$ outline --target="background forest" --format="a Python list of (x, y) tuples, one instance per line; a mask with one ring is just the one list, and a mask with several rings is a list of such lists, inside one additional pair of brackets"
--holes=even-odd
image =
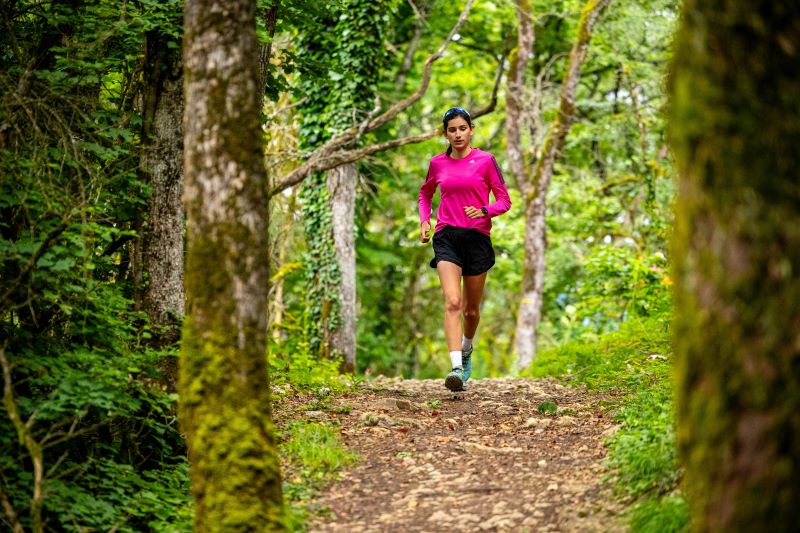
[[(329, 394), (352, 392), (377, 375), (440, 379), (450, 368), (441, 323), (442, 299), (429, 245), (420, 245), (417, 195), (431, 157), (447, 148), (439, 133), (443, 111), (457, 104), (476, 115), (473, 145), (494, 153), (507, 177), (513, 205), (510, 213), (494, 220), (493, 240), (498, 259), (489, 276), (475, 348), (475, 377), (554, 376), (610, 395), (609, 409), (622, 428), (608, 439), (608, 480), (625, 507), (624, 521), (637, 531), (677, 531), (687, 527), (673, 428), (670, 331), (672, 292), (670, 238), (676, 177), (666, 135), (667, 73), (680, 12), (678, 0), (518, 0), (463, 2), (432, 0), (339, 0), (328, 2), (259, 0), (257, 14), (264, 141), (269, 183), (269, 369), (273, 398), (307, 398), (305, 410), (319, 409)], [(0, 279), (0, 355), (5, 413), (0, 418), (0, 523), (16, 531), (190, 531), (194, 514), (185, 441), (177, 423), (177, 364), (184, 312), (183, 97), (183, 5), (179, 0), (0, 1)], [(310, 419), (291, 419), (276, 417), (289, 529), (303, 529), (311, 496), (353, 458), (339, 446), (336, 428)], [(527, 228), (541, 219), (547, 240), (526, 242)], [(532, 267), (538, 257), (546, 269)]]

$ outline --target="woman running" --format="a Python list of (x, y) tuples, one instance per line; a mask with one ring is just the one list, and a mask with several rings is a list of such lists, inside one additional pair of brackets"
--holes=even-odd
[[(470, 143), (474, 129), (469, 113), (461, 107), (448, 109), (443, 118), (443, 133), (450, 145), (446, 152), (431, 159), (426, 179), (419, 192), (419, 212), (421, 228), (421, 241), (426, 244), (430, 239), (432, 198), (438, 185), (440, 191), (441, 201), (436, 215), (437, 222), (433, 238), (434, 258), (429, 265), (437, 269), (445, 300), (444, 329), (450, 355), (452, 371), (445, 378), (445, 386), (452, 391), (463, 391), (472, 369), (473, 340), (480, 319), (479, 310), (488, 271), (496, 261), (490, 238), (491, 219), (508, 211), (511, 203), (501, 170), (492, 154), (472, 147)], [(489, 191), (494, 194), (495, 202), (489, 205)], [(463, 314), (463, 334), (461, 319)]]

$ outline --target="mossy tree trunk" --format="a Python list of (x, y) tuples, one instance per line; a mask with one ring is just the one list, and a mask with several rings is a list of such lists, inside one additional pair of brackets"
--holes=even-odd
[(186, 2), (184, 55), (186, 107), (185, 116), (185, 200), (187, 212), (188, 251), (186, 277), (187, 313), (182, 341), (180, 379), (180, 420), (187, 439), (193, 495), (196, 501), (195, 531), (281, 531), (283, 512), (279, 463), (272, 428), (266, 354), (268, 274), (268, 185), (263, 163), (257, 45), (255, 26), (256, 0), (195, 0)]
[(696, 531), (790, 531), (800, 524), (800, 274), (800, 78), (800, 2), (786, 0), (688, 0), (685, 5), (671, 79), (671, 134), (680, 173), (674, 244), (676, 289), (674, 330), (677, 380), (678, 442), (685, 469), (684, 485)]

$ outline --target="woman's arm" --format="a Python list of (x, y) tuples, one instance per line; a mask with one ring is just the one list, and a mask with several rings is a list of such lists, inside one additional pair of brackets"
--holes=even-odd
[(495, 202), (487, 206), (487, 216), (494, 217), (501, 215), (509, 210), (511, 206), (511, 200), (500, 168), (494, 156), (491, 156), (491, 164), (488, 165), (487, 172), (487, 176), (491, 190), (495, 198)]
[(433, 171), (432, 170), (432, 164), (429, 164), (429, 169), (425, 181), (420, 189), (418, 201), (419, 219), (421, 224), (427, 221), (429, 222), (432, 208), (432, 198), (435, 192), (437, 186)]

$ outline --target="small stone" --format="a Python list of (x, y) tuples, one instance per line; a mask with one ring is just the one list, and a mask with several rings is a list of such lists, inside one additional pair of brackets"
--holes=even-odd
[(543, 467), (545, 467), (547, 465), (547, 461), (543, 459), (537, 462), (538, 466)]
[(529, 428), (534, 427), (547, 427), (552, 423), (552, 419), (547, 418), (529, 417), (526, 422), (525, 427)]
[(325, 413), (321, 411), (315, 411), (317, 410), (313, 411), (307, 411), (305, 414), (306, 418), (311, 419), (318, 419), (323, 418), (325, 417)]
[(549, 485), (548, 484), (547, 489), (549, 491), (557, 491), (559, 487), (557, 486), (559, 485), (554, 483)]
[(429, 523), (448, 523), (452, 521), (455, 515), (446, 512), (442, 510), (437, 511), (428, 518)]
[(392, 398), (383, 398), (375, 404), (375, 408), (386, 410), (393, 410), (398, 408), (397, 400)]
[(557, 419), (557, 425), (561, 427), (572, 425), (574, 424), (576, 419), (572, 417), (568, 416), (562, 416)]
[(398, 409), (402, 410), (406, 410), (410, 411), (413, 410), (413, 406), (411, 402), (407, 400), (400, 399), (396, 400), (395, 399), (395, 404)]

